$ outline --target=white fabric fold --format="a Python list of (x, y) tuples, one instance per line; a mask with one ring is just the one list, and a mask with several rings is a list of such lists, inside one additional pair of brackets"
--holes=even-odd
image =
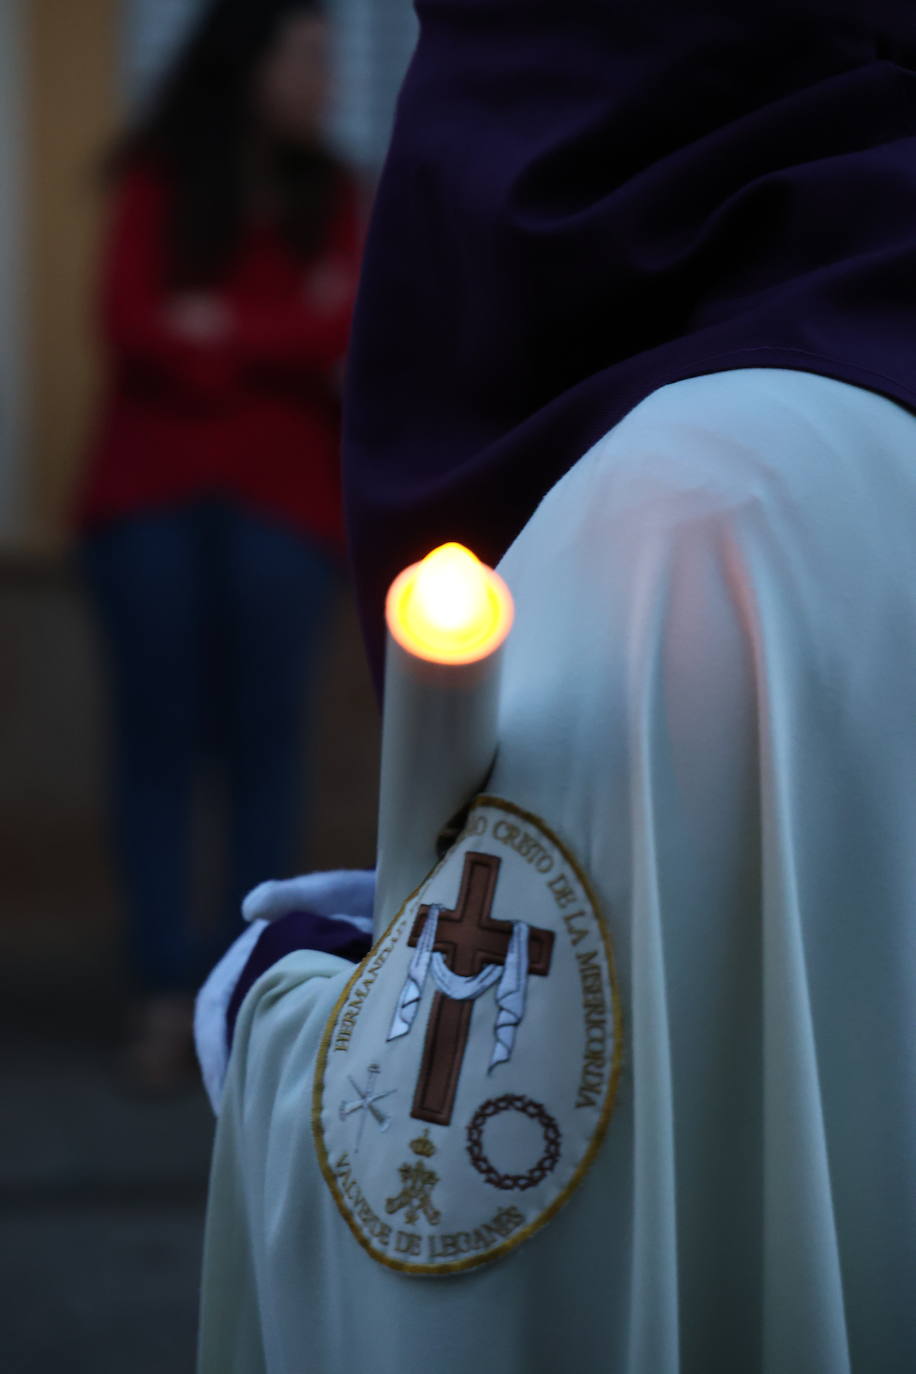
[(227, 1044), (227, 1016), (228, 1008), (239, 979), (260, 936), (267, 927), (267, 921), (255, 920), (234, 942), (213, 969), (198, 993), (195, 1004), (194, 1023), (195, 1047), (205, 1089), (215, 1115), (219, 1114), (229, 1056)]
[(497, 993), (498, 1010), (495, 1031), (495, 1041), (488, 1071), (510, 1059), (513, 1051), (517, 1029), (524, 1017), (528, 976), (528, 954), (529, 928), (526, 923), (516, 922), (513, 927), (509, 950)]
[(441, 907), (432, 905), (424, 923), (395, 1011), (387, 1039), (394, 1040), (410, 1032), (414, 1022), (428, 971), (436, 936), (438, 918)]
[(431, 963), (431, 969), (433, 980), (438, 990), (448, 997), (457, 1000), (472, 1000), (477, 998), (499, 981), (502, 973), (501, 967), (495, 964), (486, 964), (475, 976), (460, 976), (449, 969), (442, 954), (434, 953)]

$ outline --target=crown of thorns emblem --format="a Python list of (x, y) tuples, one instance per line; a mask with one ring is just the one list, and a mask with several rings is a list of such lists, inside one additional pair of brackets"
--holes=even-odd
[[(497, 1098), (485, 1101), (474, 1115), (467, 1129), (468, 1151), (472, 1164), (490, 1185), (503, 1190), (526, 1190), (537, 1185), (555, 1168), (560, 1159), (562, 1134), (558, 1123), (542, 1105), (529, 1097), (513, 1094), (505, 1094)], [(531, 1170), (522, 1174), (505, 1174), (496, 1170), (484, 1151), (482, 1138), (484, 1125), (490, 1118), (509, 1110), (517, 1111), (540, 1124), (544, 1134), (544, 1153)]]

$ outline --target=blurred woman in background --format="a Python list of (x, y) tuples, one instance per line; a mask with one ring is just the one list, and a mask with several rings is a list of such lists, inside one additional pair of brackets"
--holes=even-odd
[[(323, 140), (322, 126), (329, 90), (329, 29), (321, 8), (308, 0), (220, 0), (210, 7), (148, 112), (119, 145), (109, 165), (113, 210), (103, 269), (100, 311), (111, 376), (79, 506), (87, 575), (105, 635), (113, 687), (115, 723), (115, 841), (128, 912), (128, 954), (135, 1002), (124, 1067), (133, 1086), (165, 1091), (183, 1081), (189, 1059), (193, 991), (237, 920), (241, 896), (258, 882), (293, 870), (298, 860), (305, 710), (342, 544), (338, 467), (340, 375), (348, 337), (360, 252), (359, 199), (353, 179)], [(216, 755), (229, 781), (229, 871), (219, 928), (204, 934), (192, 915), (192, 802), (202, 759)]]

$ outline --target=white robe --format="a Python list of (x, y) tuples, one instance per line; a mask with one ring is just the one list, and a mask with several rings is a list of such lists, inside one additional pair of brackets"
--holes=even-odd
[(616, 1107), (594, 1167), (544, 1230), (490, 1267), (444, 1279), (406, 1276), (381, 1266), (355, 1242), (318, 1169), (310, 1130), (311, 1076), (322, 1029), (352, 969), (337, 958), (307, 951), (288, 956), (253, 987), (240, 1013), (214, 1154), (203, 1287), (200, 1374), (555, 1374), (910, 1374), (916, 1367), (916, 417), (879, 395), (803, 372), (762, 369), (713, 374), (663, 387), (635, 408), (551, 490), (499, 565), (517, 603), (507, 654), (498, 762), (487, 789), (542, 817), (569, 840), (600, 898), (616, 950), (626, 1052)]

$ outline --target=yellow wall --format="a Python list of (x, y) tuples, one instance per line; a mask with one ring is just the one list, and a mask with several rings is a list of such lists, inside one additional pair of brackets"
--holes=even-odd
[(66, 507), (84, 450), (98, 379), (98, 360), (93, 338), (91, 306), (101, 205), (93, 165), (115, 129), (118, 117), (118, 61), (120, 0), (27, 0), (26, 220), (25, 239), (29, 333), (26, 500), (30, 538), (55, 544), (66, 532)]

